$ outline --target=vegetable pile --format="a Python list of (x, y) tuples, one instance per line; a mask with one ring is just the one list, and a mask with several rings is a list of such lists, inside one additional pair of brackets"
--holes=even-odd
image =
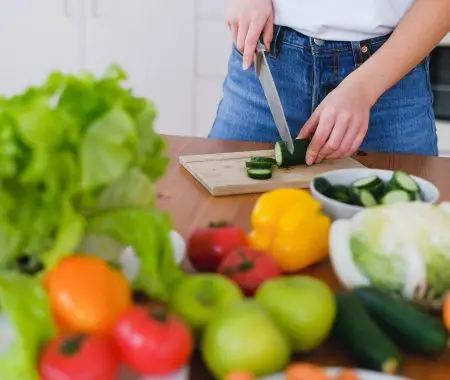
[(101, 254), (104, 249), (103, 243), (109, 239), (125, 246), (133, 246), (141, 262), (140, 273), (134, 285), (156, 298), (166, 298), (172, 282), (181, 275), (173, 260), (169, 238), (170, 218), (154, 208), (155, 198), (154, 182), (165, 172), (169, 160), (164, 155), (165, 141), (151, 128), (156, 115), (155, 105), (146, 99), (135, 97), (131, 91), (123, 86), (127, 75), (117, 67), (111, 66), (100, 79), (88, 73), (77, 76), (54, 72), (42, 86), (31, 87), (23, 93), (10, 98), (0, 98), (0, 240), (1, 244), (0, 269), (26, 269), (30, 272), (53, 267), (61, 258), (83, 247), (84, 240), (90, 236), (89, 253)]
[(402, 171), (395, 171), (389, 181), (385, 182), (379, 177), (375, 175), (359, 179), (349, 185), (339, 184), (331, 184), (326, 178), (318, 177), (314, 180), (314, 186), (318, 192), (329, 198), (333, 199), (339, 202), (364, 207), (372, 207), (380, 204), (384, 205), (402, 202), (419, 201), (423, 200), (420, 188), (414, 179), (408, 174)]
[[(189, 360), (191, 351), (191, 333), (183, 321), (166, 310), (141, 308), (132, 303), (132, 292), (137, 289), (155, 301), (166, 302), (175, 284), (185, 276), (175, 262), (170, 236), (171, 224), (170, 217), (155, 208), (155, 181), (165, 173), (169, 158), (164, 155), (165, 141), (152, 129), (157, 110), (152, 102), (135, 96), (124, 85), (127, 76), (120, 68), (112, 66), (99, 79), (90, 74), (70, 75), (54, 71), (43, 84), (9, 98), (0, 98), (0, 328), (0, 378), (5, 380), (26, 379), (53, 380), (56, 374), (70, 379), (92, 378), (109, 380), (116, 377), (119, 367), (124, 364), (139, 374), (167, 374), (177, 370)], [(143, 348), (131, 354), (122, 329), (140, 336), (142, 327), (160, 332), (158, 336), (150, 334)], [(125, 276), (126, 268), (118, 268), (127, 246), (133, 247), (140, 269), (132, 279)], [(166, 352), (173, 358), (171, 362), (161, 360), (151, 369), (141, 358), (153, 354), (150, 348), (166, 346)]]

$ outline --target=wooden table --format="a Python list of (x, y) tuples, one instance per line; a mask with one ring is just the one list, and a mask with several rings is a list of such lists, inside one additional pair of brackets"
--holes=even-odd
[[(264, 149), (271, 148), (266, 144), (235, 142), (173, 136), (165, 136), (168, 143), (168, 153), (172, 160), (167, 172), (158, 184), (158, 207), (172, 214), (175, 229), (186, 238), (194, 228), (206, 225), (209, 221), (226, 219), (245, 229), (250, 229), (250, 213), (259, 194), (214, 198), (178, 164), (178, 156), (188, 154), (202, 154)], [(383, 169), (400, 169), (431, 181), (440, 189), (441, 195), (440, 201), (450, 201), (450, 158), (441, 158), (392, 154), (369, 153), (364, 156), (355, 156), (358, 160), (368, 167)], [(406, 359), (402, 374), (416, 380), (450, 380), (450, 350), (439, 359), (428, 359), (421, 356), (408, 355)], [(312, 354), (296, 359), (309, 361), (327, 366), (356, 366), (355, 362), (340, 347), (335, 346), (332, 342), (328, 342)], [(335, 289), (340, 288), (328, 262), (309, 269), (306, 273), (319, 277)], [(194, 358), (191, 369), (190, 380), (207, 380), (211, 378), (197, 354)]]

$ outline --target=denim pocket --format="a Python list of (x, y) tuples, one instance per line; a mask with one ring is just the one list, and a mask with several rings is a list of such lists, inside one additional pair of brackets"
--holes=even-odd
[(242, 57), (243, 57), (243, 53), (239, 50), (235, 43), (233, 41), (232, 45), (234, 52), (241, 56)]

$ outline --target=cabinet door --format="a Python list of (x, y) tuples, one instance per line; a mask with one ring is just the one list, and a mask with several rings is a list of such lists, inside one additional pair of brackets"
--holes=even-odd
[(61, 70), (67, 72), (77, 72), (82, 69), (83, 47), (83, 20), (81, 0), (0, 0), (0, 94), (8, 96), (19, 92), (31, 85), (41, 84), (52, 70)]
[(195, 36), (194, 0), (87, 0), (86, 39), (86, 67), (95, 73), (102, 73), (111, 62), (120, 65), (128, 74), (129, 84), (136, 94), (147, 98), (156, 104), (159, 114), (155, 127), (160, 133), (186, 135), (192, 135), (194, 59)]

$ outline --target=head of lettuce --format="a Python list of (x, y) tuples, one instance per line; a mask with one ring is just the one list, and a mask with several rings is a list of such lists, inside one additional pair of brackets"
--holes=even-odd
[(391, 293), (400, 295), (430, 308), (440, 308), (446, 292), (450, 291), (450, 203), (444, 203), (438, 206), (420, 202), (409, 202), (376, 207), (363, 210), (351, 219), (335, 221), (330, 232), (330, 257), (335, 273), (342, 284), (349, 289), (364, 285), (370, 285)]

